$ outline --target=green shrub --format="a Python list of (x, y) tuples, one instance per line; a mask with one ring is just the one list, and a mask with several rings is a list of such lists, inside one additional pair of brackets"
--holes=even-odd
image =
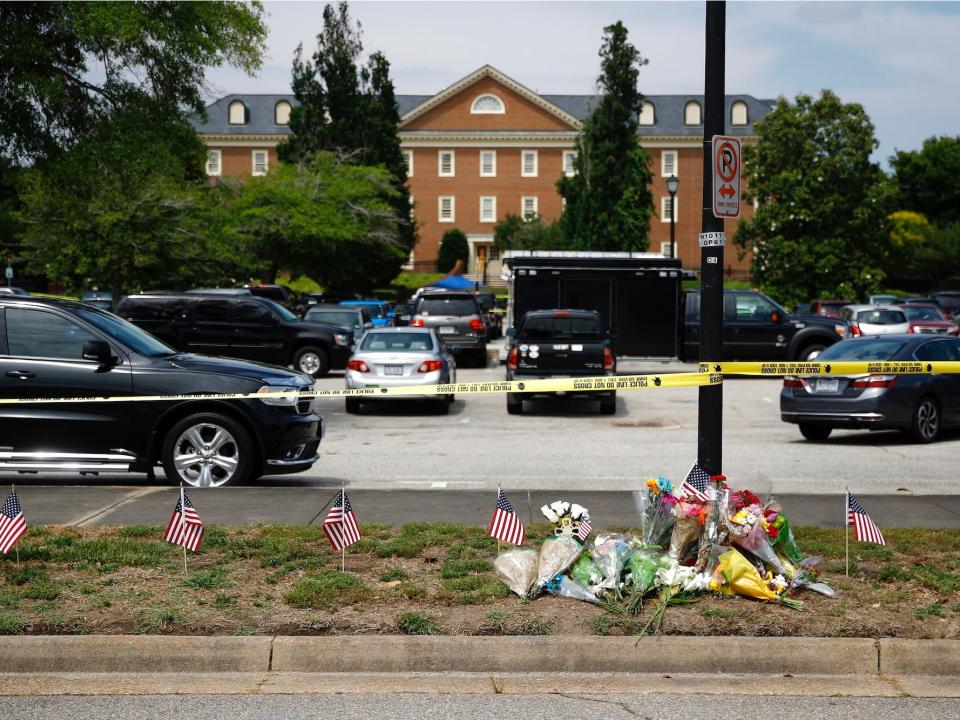
[(18, 614), (6, 611), (0, 611), (0, 635), (11, 635), (20, 633), (24, 628), (25, 624), (23, 620)]
[(405, 612), (398, 617), (397, 626), (398, 631), (407, 635), (439, 635), (443, 634), (443, 630), (435, 619), (425, 613), (417, 612)]
[(378, 579), (383, 582), (389, 582), (408, 579), (409, 577), (408, 573), (399, 566), (388, 566), (379, 574)]
[(185, 587), (195, 589), (212, 590), (225, 588), (231, 586), (232, 582), (228, 578), (228, 574), (224, 569), (217, 567), (206, 569), (193, 570), (181, 583)]
[(37, 600), (52, 601), (58, 598), (60, 594), (60, 589), (56, 582), (45, 579), (32, 582), (25, 587), (21, 592), (22, 597), (29, 599)]
[(285, 601), (292, 606), (297, 608), (330, 609), (359, 602), (370, 596), (370, 590), (354, 575), (334, 570), (327, 570), (300, 579), (284, 597)]

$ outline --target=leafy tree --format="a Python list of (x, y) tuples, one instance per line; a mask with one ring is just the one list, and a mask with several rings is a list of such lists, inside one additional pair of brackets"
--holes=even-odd
[(637, 88), (640, 67), (648, 62), (627, 40), (627, 28), (620, 22), (605, 28), (601, 51), (601, 73), (597, 81), (603, 96), (578, 137), (574, 176), (560, 178), (556, 188), (567, 202), (560, 226), (569, 249), (616, 251), (642, 251), (647, 249), (649, 228), (653, 212), (653, 203), (650, 188), (651, 176), (649, 155), (637, 142), (638, 117), (644, 97)]
[(555, 250), (564, 249), (563, 238), (559, 222), (547, 223), (538, 215), (524, 219), (517, 215), (509, 214), (494, 227), (494, 239), (496, 247), (501, 250)]
[(458, 259), (466, 266), (469, 256), (469, 245), (465, 234), (456, 227), (445, 232), (442, 237), (438, 253), (437, 268), (440, 273), (449, 273), (455, 266)]
[(229, 196), (222, 209), (220, 231), (227, 240), (248, 248), (265, 263), (272, 279), (280, 268), (296, 268), (330, 290), (369, 290), (385, 284), (397, 275), (408, 254), (397, 243), (398, 220), (390, 204), (393, 191), (388, 173), (382, 168), (344, 163), (330, 152), (321, 152), (296, 164), (282, 163), (264, 176), (251, 178), (243, 183), (227, 182), (223, 189)]
[(359, 165), (383, 165), (394, 178), (390, 202), (398, 217), (405, 219), (398, 227), (401, 243), (408, 253), (414, 243), (414, 226), (406, 220), (411, 216), (405, 164), (397, 131), (399, 116), (394, 87), (389, 75), (389, 63), (382, 53), (373, 52), (364, 66), (358, 64), (363, 50), (360, 25), (351, 23), (347, 3), (341, 2), (338, 6), (328, 5), (323, 9), (324, 28), (317, 38), (317, 48), (310, 60), (304, 60), (302, 46), (298, 47), (294, 60), (292, 86), (298, 105), (291, 112), (290, 124), (291, 134), (278, 148), (278, 156), (284, 162), (297, 162), (319, 151), (333, 152)]
[(129, 104), (152, 104), (163, 116), (183, 118), (188, 111), (203, 112), (204, 104), (201, 92), (207, 67), (229, 65), (251, 72), (260, 66), (267, 32), (263, 22), (263, 9), (259, 2), (243, 3), (224, 0), (205, 2), (165, 2), (144, 0), (136, 2), (0, 2), (0, 25), (4, 30), (4, 41), (0, 46), (0, 151), (12, 157), (38, 161), (76, 143)]
[(125, 289), (213, 283), (229, 277), (238, 269), (234, 259), (242, 255), (239, 248), (222, 246), (202, 220), (207, 186), (195, 178), (206, 154), (204, 145), (188, 125), (176, 122), (160, 122), (151, 110), (134, 105), (105, 121), (95, 134), (82, 139), (55, 162), (25, 172), (21, 189), (22, 254), (32, 272), (42, 273), (76, 291), (91, 285), (112, 289), (116, 301)]
[(883, 172), (869, 157), (877, 145), (870, 119), (860, 104), (844, 104), (832, 91), (824, 90), (818, 99), (800, 94), (793, 103), (784, 99), (755, 127), (761, 142), (744, 147), (745, 201), (757, 200), (757, 209), (752, 219), (740, 221), (735, 240), (741, 252), (752, 250), (752, 278), (787, 305), (817, 297), (860, 297), (880, 287), (883, 276), (880, 264), (889, 240), (888, 210), (890, 189)]
[(898, 195), (897, 201), (899, 209), (921, 213), (932, 222), (940, 225), (960, 222), (960, 136), (954, 137), (932, 137), (925, 140), (920, 151), (898, 151), (890, 160)]

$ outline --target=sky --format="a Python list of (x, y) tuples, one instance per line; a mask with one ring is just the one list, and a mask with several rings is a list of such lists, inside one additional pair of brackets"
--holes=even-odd
[[(862, 103), (873, 121), (880, 146), (873, 157), (884, 164), (896, 150), (917, 150), (927, 136), (960, 134), (960, 2), (729, 2), (726, 9), (726, 92), (748, 94), (760, 98), (793, 97), (832, 89), (846, 102)], [(433, 94), (488, 63), (532, 90), (549, 94), (590, 94), (595, 92), (603, 27), (621, 19), (628, 28), (630, 40), (649, 62), (640, 72), (639, 89), (646, 94), (703, 93), (705, 2), (409, 2), (352, 1), (349, 12), (362, 26), (365, 52), (382, 51), (391, 63), (391, 75), (398, 94)], [(322, 22), (323, 2), (266, 1), (269, 34), (264, 65), (256, 78), (225, 67), (208, 72), (211, 99), (229, 93), (289, 93), (291, 62), (298, 43), (312, 54)]]

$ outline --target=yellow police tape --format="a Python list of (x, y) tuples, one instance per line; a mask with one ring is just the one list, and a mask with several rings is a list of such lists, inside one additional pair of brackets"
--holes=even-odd
[(203, 400), (265, 400), (279, 398), (393, 397), (454, 394), (458, 395), (555, 392), (586, 393), (603, 391), (635, 390), (674, 387), (692, 387), (722, 383), (722, 376), (717, 373), (673, 373), (653, 375), (629, 375), (574, 378), (554, 378), (525, 380), (377, 387), (358, 389), (299, 391), (295, 390), (231, 394), (211, 393), (144, 396), (26, 398), (0, 398), (0, 405), (23, 404), (83, 403)]
[(580, 393), (705, 386), (722, 384), (724, 375), (738, 375), (780, 377), (784, 376), (960, 373), (960, 361), (895, 361), (859, 362), (839, 361), (835, 362), (705, 362), (699, 364), (698, 372), (570, 378), (559, 378), (383, 387), (368, 387), (360, 389), (298, 391), (294, 390), (251, 393), (204, 393), (144, 396), (119, 396), (27, 398), (0, 398), (0, 405), (20, 405), (27, 404), (221, 400), (264, 400), (286, 398), (394, 397), (455, 394), (464, 395), (517, 393)]

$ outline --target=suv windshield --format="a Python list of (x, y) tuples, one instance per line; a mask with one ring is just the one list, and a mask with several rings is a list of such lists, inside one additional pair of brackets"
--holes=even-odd
[(79, 317), (88, 322), (139, 354), (151, 357), (160, 357), (174, 354), (175, 351), (151, 335), (132, 324), (114, 315), (107, 313), (85, 308), (77, 308), (74, 312)]
[(478, 314), (477, 304), (472, 298), (464, 297), (427, 297), (421, 299), (418, 309), (418, 313), (427, 316), (431, 315), (448, 316), (466, 316)]
[(817, 358), (818, 362), (830, 360), (835, 361), (881, 361), (893, 359), (907, 343), (902, 340), (878, 337), (877, 338), (859, 339), (843, 341), (824, 350)]
[(319, 310), (314, 309), (307, 312), (304, 319), (308, 321), (319, 322), (336, 325), (341, 327), (350, 328), (360, 324), (358, 321), (358, 313), (354, 311), (341, 311)]
[(544, 316), (533, 316), (526, 319), (519, 333), (524, 339), (549, 339), (553, 338), (595, 340), (603, 339), (598, 318), (580, 316), (566, 317)]
[(939, 309), (932, 307), (906, 307), (903, 309), (908, 319), (913, 320), (942, 321), (945, 319)]
[(266, 305), (277, 315), (286, 321), (297, 321), (299, 320), (296, 315), (282, 305), (275, 301), (268, 298), (258, 297), (258, 301)]
[(891, 325), (900, 324), (906, 322), (906, 318), (903, 312), (898, 310), (869, 310), (859, 312), (856, 319), (859, 323), (879, 325)]

